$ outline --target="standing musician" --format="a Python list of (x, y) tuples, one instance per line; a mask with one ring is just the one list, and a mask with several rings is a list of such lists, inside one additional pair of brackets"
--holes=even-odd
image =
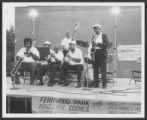
[[(38, 52), (37, 48), (33, 47), (32, 44), (32, 39), (30, 38), (25, 38), (24, 41), (24, 47), (20, 49), (16, 55), (16, 60), (22, 60), (22, 64), (21, 64), (19, 69), (17, 69), (21, 72), (19, 73), (23, 73), (25, 71), (29, 71), (30, 73), (30, 84), (32, 85), (34, 84), (35, 74), (37, 69), (38, 63), (36, 62), (40, 59), (39, 50)], [(19, 84), (20, 83), (17, 73), (13, 76), (15, 76), (16, 80), (15, 82)]]
[(81, 86), (81, 79), (83, 67), (83, 58), (82, 51), (78, 48), (76, 46), (76, 42), (73, 40), (69, 42), (69, 51), (66, 55), (64, 59), (64, 61), (61, 67), (61, 68), (60, 76), (59, 85), (63, 86), (67, 86), (68, 84), (68, 82), (66, 78), (67, 76), (68, 69), (76, 70), (78, 77), (77, 85), (76, 88), (80, 88)]
[[(108, 40), (107, 35), (102, 33), (101, 30), (101, 25), (97, 24), (95, 25), (92, 26), (92, 27), (95, 34), (94, 36), (93, 34), (92, 41), (92, 47), (91, 52), (94, 52), (94, 54), (91, 54), (93, 59), (93, 63), (92, 66), (93, 64), (94, 77), (94, 81), (92, 87), (99, 87), (99, 72), (101, 72), (102, 75), (103, 87), (104, 88), (108, 87), (107, 86), (106, 71), (106, 65), (107, 53), (107, 49), (106, 49), (108, 45)], [(100, 68), (100, 71), (99, 70)]]
[(62, 46), (64, 56), (68, 53), (69, 49), (69, 43), (72, 39), (70, 33), (68, 32), (66, 32), (65, 37), (61, 42), (61, 48)]

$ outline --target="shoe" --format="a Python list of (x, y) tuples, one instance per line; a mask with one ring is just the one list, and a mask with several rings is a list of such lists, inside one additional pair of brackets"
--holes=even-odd
[(65, 82), (61, 84), (61, 87), (68, 86), (68, 84), (69, 83)]
[(59, 81), (58, 84), (59, 85), (63, 84), (63, 81)]
[(43, 85), (43, 82), (38, 82), (40, 83), (36, 84), (38, 86)]
[(99, 87), (99, 84), (94, 84), (90, 86), (93, 88), (98, 87)]
[(80, 88), (81, 87), (81, 83), (77, 83), (76, 88)]

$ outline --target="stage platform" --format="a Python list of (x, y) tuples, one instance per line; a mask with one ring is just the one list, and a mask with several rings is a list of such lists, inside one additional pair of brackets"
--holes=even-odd
[[(12, 85), (10, 77), (7, 77), (7, 90), (6, 90), (8, 105), (10, 104), (10, 100), (12, 97), (19, 98), (30, 98), (31, 104), (31, 113), (63, 113), (71, 114), (74, 113), (78, 114), (82, 113), (87, 114), (140, 114), (141, 112), (141, 84), (139, 83), (135, 83), (133, 80), (129, 86), (130, 79), (124, 78), (115, 78), (116, 83), (114, 85), (110, 83), (108, 83), (108, 87), (105, 89), (101, 88), (103, 87), (97, 88), (87, 88), (83, 87), (79, 88), (75, 88), (76, 82), (71, 82), (68, 86), (62, 87), (56, 84), (52, 87), (47, 87), (47, 84), (43, 85), (44, 86), (29, 85), (29, 80), (24, 83), (23, 79), (20, 85), (15, 86), (19, 89), (14, 90), (10, 89)], [(10, 113), (10, 106), (7, 106), (8, 111), (6, 112)]]

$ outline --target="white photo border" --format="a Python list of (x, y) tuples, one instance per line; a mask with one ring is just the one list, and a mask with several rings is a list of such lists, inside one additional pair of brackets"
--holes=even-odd
[[(145, 76), (145, 66), (144, 62), (145, 58), (145, 3), (143, 2), (120, 2), (122, 3), (116, 2), (75, 2), (34, 2), (3, 2), (2, 5), (2, 57), (3, 55), (2, 60), (2, 116), (5, 118), (125, 118), (144, 118), (145, 108), (145, 86), (144, 82)], [(142, 32), (141, 37), (142, 37), (141, 41), (142, 49), (142, 54), (141, 65), (142, 71), (141, 94), (141, 114), (100, 114), (33, 114), (10, 114), (6, 113), (6, 81), (5, 83), (6, 77), (6, 36), (6, 28), (7, 24), (6, 21), (7, 17), (5, 13), (7, 8), (7, 4), (14, 4), (11, 6), (15, 7), (20, 6), (27, 6), (31, 5), (36, 6), (71, 6), (69, 5), (76, 6), (131, 6), (140, 6), (142, 11), (141, 14), (141, 21), (142, 23), (141, 28)]]

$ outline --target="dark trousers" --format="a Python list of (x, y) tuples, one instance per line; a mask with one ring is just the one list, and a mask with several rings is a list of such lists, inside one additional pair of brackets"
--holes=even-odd
[(94, 75), (94, 84), (100, 85), (99, 84), (99, 75), (101, 71), (102, 78), (103, 86), (106, 86), (107, 85), (106, 72), (106, 58), (107, 57), (103, 56), (102, 51), (101, 49), (97, 49), (94, 55), (95, 59), (92, 65), (93, 65), (93, 69), (94, 73), (93, 71)]
[(56, 73), (60, 68), (60, 63), (51, 63), (47, 65), (40, 65), (39, 68), (39, 78), (40, 82), (43, 82), (43, 77), (48, 70), (50, 70), (51, 71), (50, 76), (50, 80), (51, 82), (54, 81), (54, 80)]
[(78, 78), (78, 82), (81, 82), (82, 73), (83, 67), (83, 65), (71, 65), (67, 63), (63, 63), (61, 68), (60, 77), (60, 82), (67, 82), (67, 79), (66, 78), (68, 74), (68, 70), (70, 69), (71, 70), (75, 70), (77, 74)]
[[(34, 84), (35, 77), (37, 68), (38, 67), (38, 63), (34, 62), (30, 62), (30, 63), (23, 62), (18, 70), (22, 75), (24, 72), (30, 72), (30, 84)], [(15, 83), (19, 82), (19, 80), (17, 74), (14, 76), (17, 78), (15, 82), (17, 82)]]

